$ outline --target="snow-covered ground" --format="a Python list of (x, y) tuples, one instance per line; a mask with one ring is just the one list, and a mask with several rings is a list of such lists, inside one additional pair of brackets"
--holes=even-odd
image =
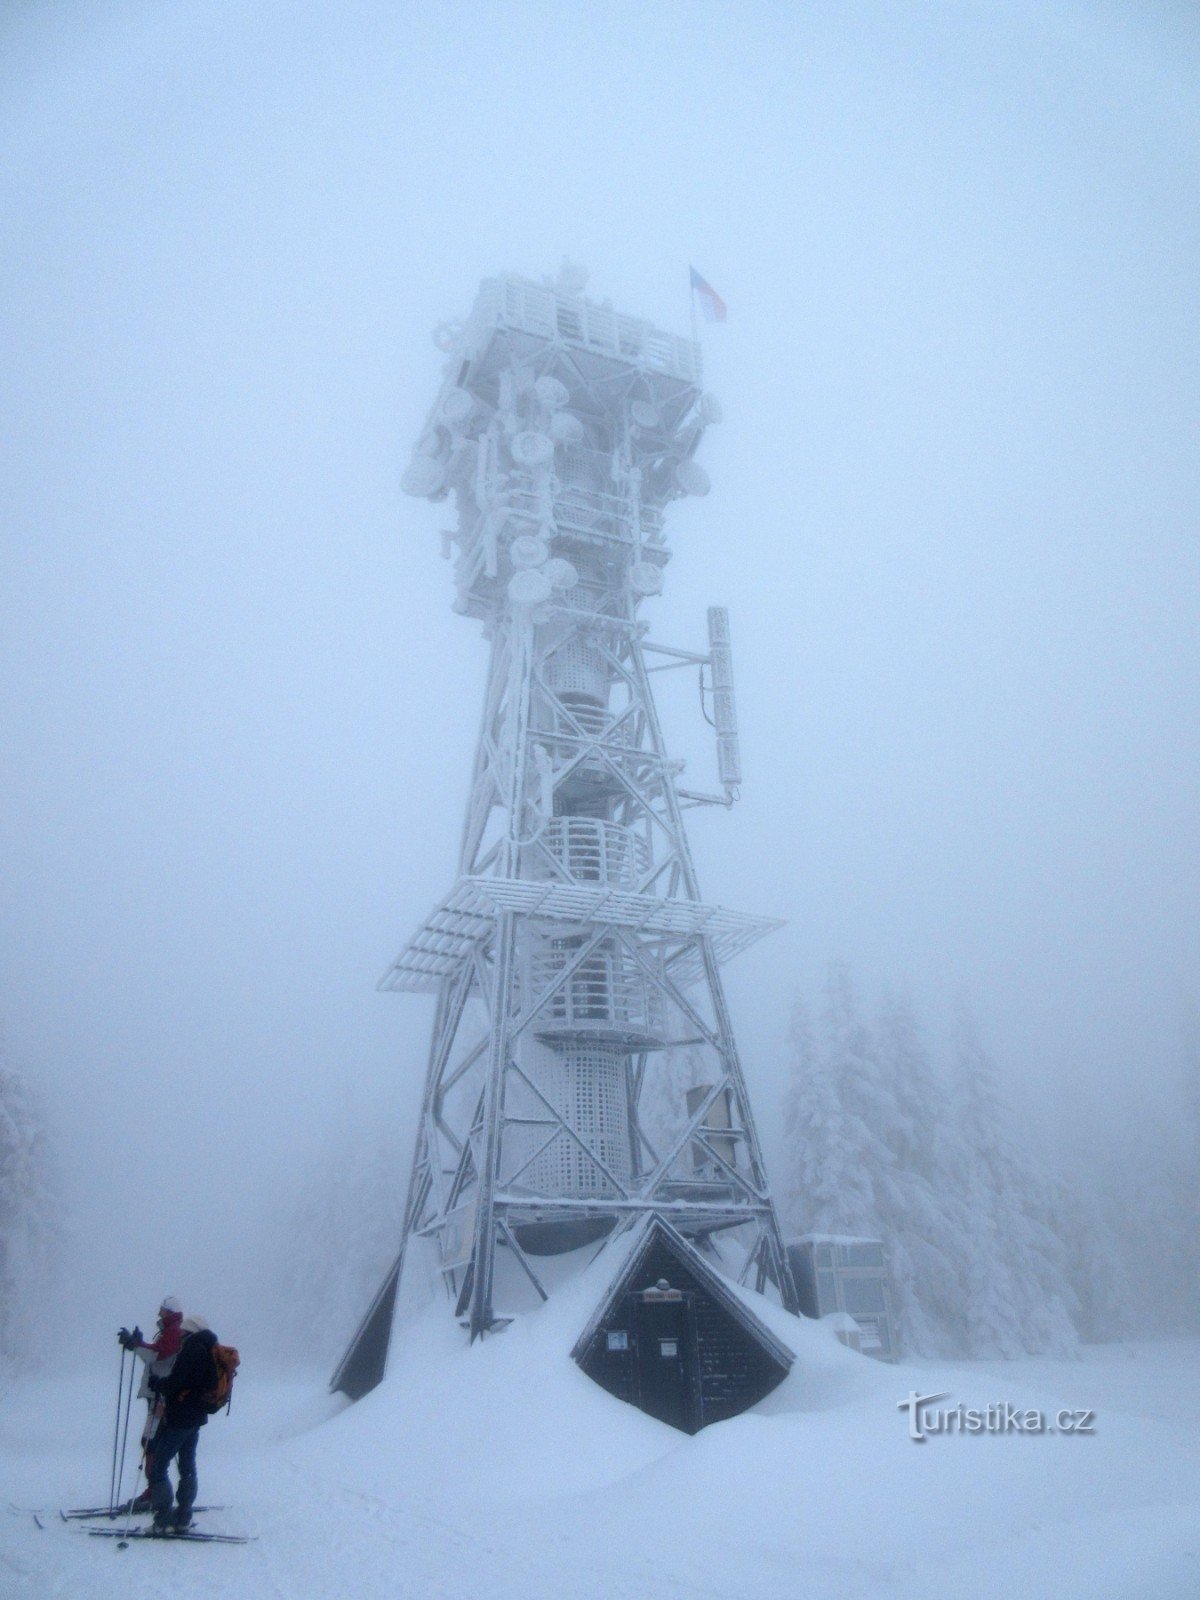
[[(922, 1600), (1195, 1600), (1200, 1593), (1200, 1529), (1196, 1439), (1200, 1416), (1200, 1342), (1144, 1343), (1091, 1349), (1082, 1360), (882, 1366), (843, 1349), (826, 1326), (792, 1323), (797, 1362), (791, 1378), (755, 1412), (687, 1438), (607, 1396), (567, 1359), (592, 1287), (583, 1284), (471, 1350), (442, 1309), (429, 1309), (400, 1333), (386, 1385), (353, 1408), (325, 1393), (324, 1374), (288, 1379), (271, 1373), (269, 1353), (247, 1348), (232, 1413), (205, 1428), (200, 1453), (201, 1499), (228, 1505), (203, 1525), (255, 1535), (245, 1547), (134, 1545), (124, 1551), (59, 1522), (6, 1511), (0, 1521), (0, 1592), (6, 1600), (162, 1600), (331, 1600), (335, 1597), (518, 1600), (801, 1600), (920, 1596)], [(107, 1498), (117, 1353), (109, 1376), (15, 1383), (0, 1403), (0, 1502), (50, 1508)], [(897, 1403), (911, 1390), (949, 1393), (952, 1403), (1094, 1410), (1095, 1434), (939, 1436), (914, 1444)]]

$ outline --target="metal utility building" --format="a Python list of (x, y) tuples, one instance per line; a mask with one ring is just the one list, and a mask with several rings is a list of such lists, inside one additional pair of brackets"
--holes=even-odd
[(813, 1319), (835, 1313), (849, 1314), (859, 1328), (857, 1347), (864, 1353), (886, 1361), (895, 1360), (899, 1354), (893, 1317), (890, 1280), (884, 1246), (881, 1240), (851, 1236), (808, 1234), (788, 1242), (787, 1251), (801, 1312)]
[[(427, 1240), (456, 1314), (474, 1340), (547, 1296), (574, 1252), (656, 1217), (701, 1283), (707, 1241), (731, 1237), (743, 1281), (796, 1304), (722, 987), (720, 967), (776, 924), (702, 901), (682, 818), (688, 806), (733, 803), (740, 779), (728, 622), (723, 609), (709, 611), (707, 649), (697, 652), (652, 641), (643, 608), (664, 586), (667, 505), (710, 488), (694, 453), (720, 408), (702, 389), (699, 346), (583, 298), (583, 274), (566, 268), (554, 285), (505, 276), (484, 283), (466, 324), (438, 330), (446, 361), (442, 385), (401, 482), (407, 493), (436, 502), (454, 498), (455, 524), (442, 538), (454, 574), (454, 610), (481, 625), (491, 652), (455, 881), (387, 972), (380, 987), (438, 997), (399, 1256), (334, 1376), (334, 1386), (357, 1398), (381, 1379), (406, 1252)], [(720, 793), (684, 788), (664, 742), (650, 676), (671, 669), (696, 674), (716, 737)], [(644, 1111), (668, 1081), (667, 1064), (686, 1050), (696, 1069), (660, 1127)]]

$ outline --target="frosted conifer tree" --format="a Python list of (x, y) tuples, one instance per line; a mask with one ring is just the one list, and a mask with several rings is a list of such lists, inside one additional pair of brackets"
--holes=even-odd
[(891, 1111), (883, 1136), (894, 1159), (879, 1177), (880, 1230), (887, 1247), (900, 1341), (906, 1353), (929, 1356), (955, 1353), (962, 1346), (962, 1246), (965, 1218), (962, 1198), (953, 1179), (958, 1131), (953, 1121), (944, 1082), (932, 1067), (911, 1002), (903, 996), (888, 995), (881, 1008), (876, 1029), (876, 1051)]
[(329, 1134), (302, 1171), (297, 1196), (284, 1223), (287, 1244), (283, 1259), (283, 1290), (292, 1310), (291, 1325), (300, 1331), (305, 1352), (327, 1362), (340, 1354), (363, 1310), (377, 1290), (398, 1250), (403, 1222), (405, 1153), (391, 1131), (391, 1118), (347, 1115)]
[(1032, 1353), (1066, 1356), (1078, 1354), (1081, 1308), (1072, 1280), (1070, 1252), (1066, 1237), (1066, 1222), (1059, 1203), (1060, 1186), (1038, 1161), (1027, 1157), (1023, 1204), (1019, 1207), (1015, 1226), (1020, 1258), (1029, 1263), (1031, 1271), (1026, 1281), (1031, 1296), (1025, 1310), (1025, 1348)]
[(874, 1185), (881, 1170), (890, 1166), (891, 1156), (866, 1120), (880, 1111), (877, 1071), (869, 1032), (860, 1019), (849, 975), (843, 963), (832, 965), (826, 983), (819, 1038), (814, 1042), (806, 1011), (799, 1003), (793, 1015), (791, 1031), (791, 1084), (785, 1100), (785, 1126), (788, 1145), (785, 1205), (794, 1226), (802, 1232), (874, 1234), (879, 1226)]
[(784, 1096), (785, 1178), (780, 1202), (788, 1232), (828, 1231), (837, 1205), (836, 1170), (827, 1153), (838, 1137), (840, 1112), (832, 1079), (817, 1055), (810, 1015), (803, 998), (795, 998), (788, 1037), (790, 1080)]
[(1110, 1158), (1105, 1167), (1104, 1197), (1107, 1219), (1120, 1244), (1122, 1265), (1129, 1287), (1129, 1326), (1135, 1331), (1200, 1332), (1200, 1293), (1195, 1266), (1196, 1239), (1200, 1224), (1195, 1197), (1196, 1147), (1186, 1108), (1172, 1107), (1172, 1112), (1123, 1129), (1120, 1148)]
[(962, 1137), (959, 1190), (965, 1210), (963, 1289), (967, 1353), (976, 1357), (1013, 1358), (1024, 1353), (1073, 1354), (1078, 1347), (1069, 1312), (1065, 1249), (1043, 1219), (1044, 1201), (1035, 1164), (1015, 1146), (997, 1086), (995, 1070), (982, 1045), (974, 1020), (962, 1005), (956, 1030), (955, 1067)]
[(1128, 1325), (1128, 1292), (1119, 1239), (1090, 1176), (1076, 1172), (1070, 1179), (1054, 1179), (1051, 1190), (1055, 1228), (1065, 1247), (1065, 1271), (1073, 1294), (1075, 1324), (1081, 1337), (1089, 1342), (1116, 1338)]
[(58, 1238), (48, 1139), (44, 1121), (24, 1077), (0, 1064), (0, 1359), (11, 1361), (20, 1357), (30, 1340), (33, 1308), (48, 1289)]
[(887, 1248), (901, 1343), (912, 1354), (1014, 1357), (1024, 1353), (1074, 1354), (1081, 1327), (1096, 1332), (1119, 1321), (1118, 1278), (1106, 1264), (1104, 1227), (1082, 1193), (1069, 1193), (1013, 1135), (992, 1064), (964, 1006), (957, 1023), (951, 1083), (931, 1065), (911, 1003), (895, 996), (885, 1000), (873, 1032), (862, 1023), (847, 969), (836, 963), (829, 971), (816, 1036), (802, 1002), (797, 1002), (790, 1030), (791, 1079), (784, 1098), (785, 1161), (782, 1209), (793, 1231), (878, 1235)]

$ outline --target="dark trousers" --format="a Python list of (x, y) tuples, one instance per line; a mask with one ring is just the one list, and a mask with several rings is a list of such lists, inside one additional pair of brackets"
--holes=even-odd
[[(196, 1463), (199, 1427), (183, 1428), (169, 1428), (161, 1425), (154, 1438), (148, 1461), (148, 1476), (152, 1506), (156, 1518), (168, 1515), (174, 1497), (179, 1513), (189, 1514), (196, 1498), (198, 1486)], [(178, 1489), (173, 1497), (168, 1467), (178, 1457)]]

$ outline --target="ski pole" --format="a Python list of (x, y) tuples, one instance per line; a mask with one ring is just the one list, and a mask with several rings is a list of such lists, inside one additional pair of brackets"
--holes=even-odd
[(124, 1386), (126, 1350), (122, 1344), (118, 1388), (118, 1399), (114, 1429), (114, 1436), (110, 1477), (110, 1490), (109, 1513), (114, 1511), (118, 1444), (120, 1429), (122, 1402)]
[(126, 1523), (121, 1543), (127, 1540), (132, 1529), (134, 1514), (134, 1504), (137, 1498), (137, 1490), (142, 1468), (144, 1464), (145, 1457), (143, 1453), (139, 1460), (139, 1465), (135, 1471), (126, 1513)]
[(134, 1389), (134, 1382), (138, 1363), (136, 1356), (131, 1356), (130, 1371), (125, 1410), (124, 1430), (122, 1436), (117, 1481), (117, 1509), (119, 1509), (127, 1441)]
[[(148, 1463), (154, 1439), (159, 1430), (159, 1421), (156, 1417), (154, 1425), (155, 1432), (147, 1439), (143, 1440), (138, 1465), (136, 1469), (127, 1508), (126, 1525), (121, 1539), (118, 1544), (118, 1549), (125, 1548), (132, 1529), (135, 1502), (138, 1497), (136, 1492), (141, 1475), (145, 1473), (148, 1490), (150, 1486)], [(156, 1408), (159, 1402), (155, 1400)]]

